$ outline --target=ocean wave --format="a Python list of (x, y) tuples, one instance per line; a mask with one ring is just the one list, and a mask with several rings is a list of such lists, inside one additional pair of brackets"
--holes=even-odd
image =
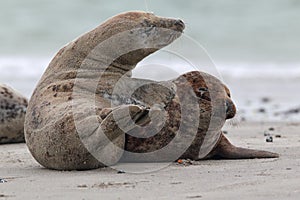
[[(300, 78), (300, 63), (285, 64), (265, 63), (252, 63), (254, 64), (246, 63), (233, 63), (220, 63), (216, 65), (214, 70), (220, 74), (220, 76), (236, 78)], [(34, 78), (39, 77), (43, 73), (50, 62), (51, 58), (41, 58), (19, 57), (9, 57), (0, 57), (0, 80), (16, 77), (21, 77)], [(204, 70), (208, 68), (206, 67), (202, 68), (201, 66), (196, 68), (194, 66), (190, 66), (186, 63), (163, 61), (159, 61), (153, 64), (157, 67), (162, 67), (171, 68), (178, 73), (183, 73), (185, 72), (199, 69), (200, 70)], [(143, 63), (143, 65), (151, 65), (151, 63)]]
[(258, 63), (253, 64), (243, 63), (234, 63), (230, 64), (221, 64), (216, 67), (219, 71), (221, 75), (228, 77), (240, 79), (238, 78), (261, 78), (265, 79), (272, 78), (272, 79), (279, 78), (300, 78), (300, 63), (283, 64), (267, 63)]
[(0, 76), (0, 80), (2, 80), (2, 78), (12, 77), (16, 77), (17, 75), (21, 75), (27, 77), (35, 77), (41, 75), (46, 68), (48, 64), (50, 59), (46, 58), (38, 58), (18, 57), (0, 57), (0, 68), (1, 72)]
[(35, 86), (42, 75), (48, 64), (50, 59), (48, 58), (39, 58), (19, 57), (8, 56), (6, 57), (0, 57), (0, 83), (4, 83), (18, 90), (23, 94), (28, 97), (30, 97), (33, 91)]
[[(252, 99), (259, 99), (265, 95), (271, 95), (270, 97), (279, 108), (288, 108), (291, 106), (298, 106), (298, 98), (294, 97), (295, 102), (289, 101), (288, 105), (281, 105), (283, 102), (287, 102), (288, 96), (297, 89), (300, 78), (300, 64), (289, 64), (281, 65), (261, 63), (259, 64), (235, 63), (219, 64), (215, 69), (219, 74), (218, 78), (223, 78), (230, 81), (231, 86), (240, 85), (242, 86), (231, 88), (233, 91), (235, 88), (235, 99), (238, 104), (238, 107), (245, 110), (247, 119), (251, 121), (262, 120), (273, 121), (277, 119), (283, 120), (281, 115), (275, 116), (271, 114), (267, 116), (262, 114), (259, 115), (252, 110), (258, 110), (262, 104), (254, 102), (254, 107), (248, 105), (249, 98)], [(0, 83), (4, 83), (9, 85), (18, 90), (29, 98), (31, 95), (36, 85), (51, 59), (49, 58), (11, 57), (0, 57)], [(165, 60), (156, 62), (156, 64), (143, 62), (136, 68), (138, 68), (135, 72), (136, 77), (145, 78), (162, 79), (175, 78), (180, 74), (189, 71), (195, 70), (195, 66), (189, 66), (185, 63), (175, 62), (173, 63)], [(257, 87), (255, 91), (264, 90), (259, 86), (264, 84), (268, 92), (261, 91), (253, 94), (254, 96), (245, 97), (243, 94), (243, 90), (250, 87), (241, 84), (241, 79), (246, 79), (243, 84), (248, 83), (247, 78), (252, 79), (259, 83), (258, 86), (254, 85), (251, 87)], [(276, 80), (280, 78), (290, 81), (284, 83), (288, 86), (283, 87), (281, 83)], [(295, 119), (299, 120), (299, 115), (295, 115)], [(291, 78), (299, 78), (297, 82)], [(287, 97), (286, 101), (280, 97)], [(199, 67), (199, 71), (206, 68), (203, 68)], [(273, 107), (267, 110), (275, 110), (276, 111)], [(267, 81), (271, 79), (276, 81)], [(251, 80), (249, 84), (253, 83)], [(284, 92), (287, 94), (280, 94)]]

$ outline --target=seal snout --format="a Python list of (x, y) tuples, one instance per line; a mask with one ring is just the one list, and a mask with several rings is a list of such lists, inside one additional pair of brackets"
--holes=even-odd
[(234, 117), (236, 113), (236, 108), (234, 104), (231, 99), (227, 99), (225, 105), (226, 103), (225, 107), (226, 105), (226, 119), (230, 119)]
[(179, 19), (177, 19), (176, 21), (175, 19), (174, 25), (176, 28), (176, 30), (181, 32), (185, 29), (185, 25), (183, 21)]

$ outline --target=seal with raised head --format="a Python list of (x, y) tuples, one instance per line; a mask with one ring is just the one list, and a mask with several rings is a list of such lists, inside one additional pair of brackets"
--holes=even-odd
[(83, 35), (60, 50), (49, 65), (33, 94), (29, 104), (25, 122), (25, 136), (28, 147), (34, 158), (42, 165), (50, 169), (65, 170), (82, 170), (110, 166), (120, 161), (129, 162), (151, 162), (174, 161), (179, 158), (203, 159), (216, 156), (227, 158), (248, 158), (277, 157), (277, 155), (267, 152), (253, 150), (239, 149), (230, 144), (222, 134), (221, 129), (226, 119), (235, 116), (235, 107), (230, 99), (229, 90), (217, 79), (202, 72), (192, 72), (183, 75), (174, 80), (162, 82), (131, 78), (131, 72), (140, 61), (149, 55), (170, 44), (180, 36), (185, 27), (182, 20), (158, 17), (150, 13), (138, 12), (128, 12), (113, 17), (95, 29)]
[[(35, 159), (43, 166), (51, 169), (64, 170), (80, 170), (97, 168), (115, 164), (123, 154), (125, 143), (125, 132), (115, 127), (120, 123), (128, 123), (121, 119), (130, 109), (130, 114), (137, 120), (148, 112), (147, 108), (132, 104), (111, 107), (111, 97), (115, 85), (124, 75), (130, 79), (130, 71), (143, 59), (147, 56), (168, 45), (180, 36), (184, 28), (184, 24), (181, 20), (175, 19), (158, 17), (150, 13), (140, 12), (127, 12), (111, 18), (93, 30), (83, 35), (60, 50), (51, 62), (38, 84), (30, 100), (25, 121), (25, 137), (27, 146)], [(120, 122), (117, 122), (113, 115), (109, 113), (113, 109), (120, 118)], [(101, 132), (106, 133), (104, 138)]]
[(0, 144), (17, 143), (24, 142), (24, 124), (26, 111), (28, 103), (26, 98), (18, 92), (6, 85), (0, 83)]

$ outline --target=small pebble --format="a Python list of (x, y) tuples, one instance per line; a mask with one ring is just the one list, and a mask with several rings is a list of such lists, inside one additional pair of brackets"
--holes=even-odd
[(228, 131), (223, 131), (223, 134), (228, 134)]
[(269, 134), (266, 130), (264, 133), (264, 136), (270, 136), (270, 132)]
[(272, 136), (268, 136), (266, 139), (266, 142), (273, 142), (273, 137)]
[(262, 113), (266, 113), (266, 109), (265, 108), (261, 108), (257, 110), (259, 111), (257, 112)]
[(177, 161), (178, 164), (183, 164), (183, 160), (180, 159), (178, 160)]
[(88, 186), (84, 184), (85, 185), (79, 185), (76, 187), (81, 188), (87, 188)]
[(193, 165), (194, 162), (192, 160), (188, 159), (181, 159), (177, 160), (177, 163), (184, 166)]
[(270, 98), (266, 97), (265, 97), (260, 100), (264, 103), (268, 103), (272, 100)]
[(199, 199), (203, 197), (201, 195), (197, 195), (195, 196), (187, 196), (188, 199)]
[(126, 172), (122, 170), (118, 171), (118, 174), (125, 174)]
[(6, 183), (7, 181), (3, 179), (0, 178), (0, 183)]
[(270, 126), (269, 131), (275, 131), (275, 128), (271, 127)]
[(275, 135), (276, 138), (281, 138), (281, 135)]

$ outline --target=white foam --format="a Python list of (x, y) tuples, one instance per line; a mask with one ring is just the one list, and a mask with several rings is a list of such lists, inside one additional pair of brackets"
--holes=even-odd
[[(174, 71), (180, 74), (190, 71), (197, 70), (204, 71), (213, 75), (219, 78), (224, 77), (234, 79), (252, 78), (263, 79), (271, 79), (282, 78), (287, 79), (300, 78), (300, 63), (286, 63), (282, 64), (278, 63), (240, 63), (236, 62), (228, 63), (218, 63), (216, 64), (212, 63), (206, 66), (201, 66), (201, 64), (176, 61), (176, 62), (161, 60), (163, 61), (157, 61), (154, 63), (154, 67), (157, 71), (157, 66), (162, 67), (169, 68), (170, 72)], [(151, 71), (151, 69), (146, 69), (147, 65), (149, 66), (151, 64), (143, 61), (142, 64), (145, 65), (144, 69), (140, 68), (136, 71), (142, 71), (144, 70)], [(155, 74), (160, 75), (160, 72)], [(142, 76), (147, 76), (147, 73)], [(166, 71), (166, 69), (163, 70)]]
[(42, 75), (47, 66), (51, 59), (47, 58), (24, 57), (18, 57), (8, 56), (6, 57), (0, 57), (0, 83), (8, 84), (10, 86), (21, 92), (29, 98), (36, 84)]
[[(289, 85), (283, 88), (287, 96), (290, 90), (286, 89), (292, 86), (291, 91), (296, 90), (297, 84), (300, 80), (300, 63), (290, 64), (262, 63), (257, 64), (237, 63), (220, 63), (213, 69), (209, 69), (209, 67), (198, 67), (198, 70), (210, 71), (215, 73), (213, 75), (220, 74), (216, 77), (227, 79), (233, 85), (237, 85), (241, 79), (254, 78), (255, 82), (264, 83), (268, 83), (268, 95), (275, 93), (270, 96), (275, 102), (273, 103), (282, 102), (282, 99), (276, 100), (275, 96), (283, 96), (278, 94), (278, 85), (274, 84), (274, 88), (272, 85), (275, 81), (267, 82), (270, 79), (276, 80), (280, 78), (286, 80)], [(10, 57), (0, 57), (0, 83), (8, 84), (28, 97), (30, 97), (38, 81), (41, 77), (44, 71), (52, 58), (28, 57)], [(169, 60), (157, 61), (156, 59), (155, 63), (142, 62), (134, 73), (135, 77), (143, 78), (147, 78), (159, 80), (167, 80), (170, 78), (174, 78), (183, 73), (189, 71), (197, 70), (194, 65), (193, 67), (186, 62), (182, 62)], [(245, 109), (247, 118), (251, 120), (255, 120), (260, 119), (255, 112), (253, 115), (253, 110), (258, 109), (260, 106), (259, 102), (254, 109), (248, 106), (250, 105), (243, 106), (243, 102), (248, 101), (242, 94), (238, 95), (240, 91), (244, 91), (243, 84), (241, 87), (231, 88), (233, 91), (235, 88), (235, 99), (239, 104), (239, 108)], [(298, 106), (298, 101), (295, 102), (289, 102), (289, 106), (281, 105), (280, 108), (287, 110), (290, 106)], [(275, 116), (271, 115), (270, 120), (275, 120)], [(267, 120), (267, 116), (261, 115), (264, 120)], [(299, 119), (300, 115), (295, 115), (295, 118)], [(257, 95), (262, 95), (259, 91)], [(276, 118), (280, 118), (282, 120), (281, 115)], [(268, 109), (273, 111), (273, 108)]]
[(273, 78), (300, 78), (300, 63), (292, 63), (286, 64), (288, 63), (282, 64), (278, 63), (257, 63), (253, 64), (243, 63), (225, 63), (217, 65), (217, 68), (222, 75), (227, 77), (236, 78), (266, 78), (264, 79)]
[(37, 58), (31, 57), (33, 58), (27, 57), (0, 57), (0, 68), (1, 72), (0, 77), (1, 78), (9, 76), (14, 77), (18, 75), (21, 75), (27, 77), (35, 77), (40, 75), (46, 68), (50, 60), (49, 58)]
[[(256, 63), (252, 64), (246, 63), (219, 63), (215, 66), (197, 66), (193, 66), (186, 62), (179, 62), (165, 61), (158, 61), (153, 65), (158, 65), (168, 67), (173, 70), (180, 74), (185, 72), (194, 70), (213, 71), (213, 73), (219, 73), (221, 76), (235, 78), (300, 78), (300, 63), (281, 64), (271, 63)], [(0, 57), (0, 81), (12, 79), (17, 79), (21, 77), (34, 78), (34, 79), (39, 78), (46, 68), (50, 62), (51, 58), (30, 57), (15, 57), (10, 56), (6, 57)], [(197, 65), (197, 62), (192, 64)], [(152, 63), (146, 63), (147, 65)]]

